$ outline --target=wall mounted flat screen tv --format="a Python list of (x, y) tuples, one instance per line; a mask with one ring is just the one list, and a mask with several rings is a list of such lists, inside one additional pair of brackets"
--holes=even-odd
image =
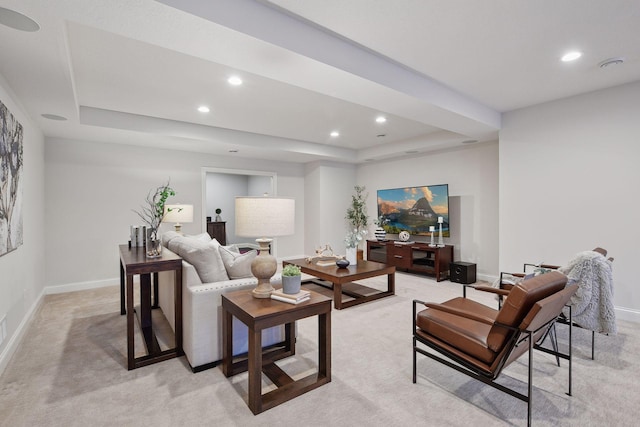
[(430, 235), (429, 226), (435, 226), (435, 237), (438, 232), (438, 217), (443, 217), (442, 229), (444, 237), (450, 237), (449, 216), (449, 203), (448, 184), (435, 185), (379, 190), (377, 192), (378, 217), (382, 217), (385, 231), (390, 234), (397, 234), (404, 230), (408, 231), (412, 235)]

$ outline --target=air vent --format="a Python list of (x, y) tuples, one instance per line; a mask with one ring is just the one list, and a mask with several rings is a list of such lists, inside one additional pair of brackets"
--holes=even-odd
[(598, 64), (600, 68), (604, 68), (615, 65), (619, 65), (623, 63), (625, 59), (626, 58), (621, 57), (618, 57), (614, 58), (610, 58), (603, 61)]

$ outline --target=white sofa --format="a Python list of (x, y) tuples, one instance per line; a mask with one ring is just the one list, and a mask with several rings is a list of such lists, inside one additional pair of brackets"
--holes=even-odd
[[(241, 254), (233, 245), (224, 247), (205, 233), (198, 236), (182, 236), (174, 232), (168, 232), (163, 235), (163, 245), (183, 258), (182, 287), (183, 350), (193, 371), (197, 372), (217, 365), (222, 360), (222, 318), (221, 297), (223, 293), (242, 289), (251, 290), (257, 285), (257, 279), (250, 274), (250, 262), (256, 255), (256, 250)], [(175, 329), (174, 298), (174, 271), (159, 273), (159, 305), (174, 331)], [(247, 327), (234, 317), (233, 322), (233, 345), (234, 355), (246, 353), (248, 349)], [(264, 347), (284, 341), (284, 327), (281, 326), (263, 330), (262, 340)], [(271, 280), (274, 287), (281, 287), (281, 276), (278, 272)]]

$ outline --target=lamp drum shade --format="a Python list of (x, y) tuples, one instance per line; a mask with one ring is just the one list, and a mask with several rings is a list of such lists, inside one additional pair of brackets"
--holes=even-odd
[(269, 280), (277, 270), (277, 262), (275, 257), (269, 253), (269, 246), (273, 237), (290, 235), (294, 233), (295, 209), (295, 200), (290, 198), (260, 197), (237, 197), (235, 203), (235, 228), (237, 236), (248, 237), (255, 237), (260, 246), (259, 255), (253, 259), (251, 266), (252, 273), (258, 280), (258, 284), (251, 294), (256, 298), (270, 298), (273, 288)]
[(189, 223), (193, 222), (193, 205), (183, 204), (174, 204), (170, 205), (168, 203), (165, 207), (165, 215), (162, 222), (179, 223)]
[(236, 197), (235, 204), (235, 231), (237, 236), (246, 237), (268, 238), (281, 236), (285, 236), (294, 234), (295, 213), (295, 200), (291, 198), (261, 197)]

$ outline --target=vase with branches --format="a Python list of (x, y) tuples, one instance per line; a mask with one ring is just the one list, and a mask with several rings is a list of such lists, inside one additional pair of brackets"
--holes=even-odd
[(368, 231), (367, 227), (369, 219), (366, 206), (366, 200), (368, 196), (365, 186), (356, 185), (351, 199), (351, 203), (347, 210), (345, 218), (348, 223), (348, 231), (345, 237), (346, 253), (347, 260), (353, 265), (357, 264), (357, 259), (362, 257), (360, 245)]
[(147, 226), (147, 257), (160, 257), (162, 248), (158, 234), (159, 228), (165, 216), (171, 209), (165, 210), (165, 204), (168, 198), (177, 194), (170, 186), (169, 180), (167, 183), (156, 188), (155, 191), (150, 190), (146, 198), (145, 204), (141, 205), (141, 210), (133, 210)]
[(365, 186), (354, 185), (355, 192), (352, 196), (351, 205), (348, 207), (345, 218), (348, 222), (349, 226), (349, 233), (354, 234), (354, 231), (360, 237), (357, 241), (356, 246), (362, 239), (367, 232), (367, 227), (369, 219), (366, 206), (366, 200), (368, 196)]

